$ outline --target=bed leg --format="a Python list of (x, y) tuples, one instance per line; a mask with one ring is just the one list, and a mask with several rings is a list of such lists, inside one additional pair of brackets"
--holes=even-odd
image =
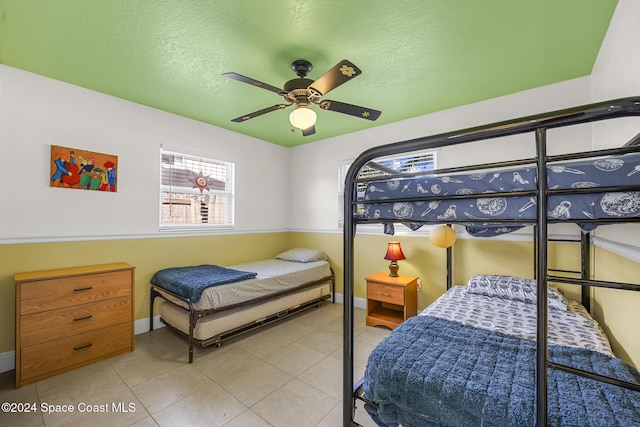
[(330, 289), (332, 297), (331, 296), (332, 303), (335, 303), (335, 274), (332, 268), (331, 270), (331, 274)]
[(189, 317), (189, 335), (188, 339), (189, 355), (188, 359), (190, 364), (193, 362), (193, 333), (195, 321), (194, 314), (193, 310), (190, 310)]
[(151, 288), (150, 293), (150, 315), (149, 319), (150, 323), (150, 331), (153, 331), (154, 327), (153, 318), (153, 313), (155, 296), (155, 292), (153, 288)]

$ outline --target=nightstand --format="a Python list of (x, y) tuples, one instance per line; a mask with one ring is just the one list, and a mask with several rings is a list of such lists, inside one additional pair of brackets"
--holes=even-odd
[(418, 277), (400, 275), (397, 277), (390, 277), (388, 272), (380, 272), (366, 277), (367, 291), (367, 302), (366, 325), (371, 326), (376, 326), (381, 325), (394, 329), (401, 323), (410, 317), (417, 315), (417, 287)]

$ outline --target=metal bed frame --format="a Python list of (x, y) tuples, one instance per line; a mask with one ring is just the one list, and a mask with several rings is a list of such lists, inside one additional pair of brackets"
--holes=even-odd
[[(565, 271), (548, 269), (548, 242), (553, 241), (548, 235), (548, 223), (572, 222), (547, 218), (547, 196), (569, 192), (576, 193), (631, 191), (640, 191), (640, 185), (631, 185), (563, 190), (552, 190), (547, 188), (547, 162), (561, 161), (640, 152), (640, 133), (622, 147), (556, 156), (547, 156), (547, 130), (550, 129), (623, 117), (640, 116), (640, 97), (629, 97), (500, 122), (437, 135), (409, 140), (372, 148), (362, 153), (353, 163), (346, 174), (344, 200), (345, 211), (344, 218), (343, 252), (344, 272), (343, 369), (343, 427), (361, 426), (354, 420), (356, 399), (362, 399), (356, 392), (360, 384), (354, 387), (354, 243), (357, 224), (388, 222), (384, 219), (365, 219), (357, 216), (357, 205), (367, 204), (367, 201), (357, 200), (357, 184), (368, 180), (358, 178), (359, 171), (376, 158), (403, 153), (437, 148), (526, 133), (535, 133), (536, 158), (434, 170), (429, 172), (443, 174), (535, 163), (538, 171), (538, 181), (536, 191), (520, 191), (516, 195), (527, 195), (537, 198), (537, 219), (528, 221), (503, 219), (489, 220), (483, 218), (480, 222), (523, 223), (534, 226), (534, 262), (535, 276), (542, 285), (537, 287), (537, 309), (536, 414), (538, 427), (545, 426), (547, 421), (547, 368), (558, 369), (634, 390), (640, 391), (638, 385), (553, 363), (548, 360), (547, 323), (547, 282), (555, 282), (582, 286), (582, 303), (589, 309), (589, 287), (598, 287), (640, 291), (640, 286), (626, 283), (590, 280), (590, 241), (587, 233), (581, 239), (582, 264), (579, 278), (556, 276), (549, 273)], [(580, 223), (596, 223), (600, 224), (640, 222), (640, 216), (631, 218), (579, 220)], [(447, 289), (452, 285), (451, 261), (453, 249), (447, 248)], [(448, 198), (474, 198), (478, 195), (457, 195), (440, 197), (431, 196), (413, 200), (440, 200)], [(471, 222), (467, 219), (456, 220), (447, 219), (446, 223)], [(493, 197), (507, 196), (516, 194), (512, 193), (491, 193)], [(411, 176), (406, 174), (385, 176), (391, 178)]]
[[(154, 302), (156, 298), (160, 298), (188, 313), (189, 323), (189, 333), (185, 334), (162, 319), (160, 319), (166, 326), (187, 337), (188, 343), (188, 362), (193, 363), (193, 352), (194, 344), (197, 343), (202, 347), (213, 345), (220, 347), (223, 341), (252, 330), (320, 305), (324, 301), (331, 298), (331, 302), (335, 302), (335, 274), (331, 268), (331, 275), (321, 279), (306, 283), (296, 287), (238, 303), (214, 309), (196, 310), (190, 300), (167, 290), (157, 285), (151, 285), (150, 292), (150, 331), (154, 330)], [(221, 333), (204, 340), (197, 340), (193, 336), (198, 320), (229, 310), (243, 307), (248, 308), (259, 304), (277, 299), (287, 295), (291, 295), (325, 282), (330, 282), (331, 295), (323, 296), (267, 316), (260, 321), (251, 322)], [(170, 296), (182, 302), (186, 307), (173, 301), (165, 296)]]

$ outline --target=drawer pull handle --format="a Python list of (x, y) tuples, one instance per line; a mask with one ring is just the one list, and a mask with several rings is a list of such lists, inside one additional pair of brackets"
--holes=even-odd
[(74, 292), (79, 292), (89, 290), (93, 289), (92, 288), (92, 286), (88, 286), (90, 287), (78, 288), (74, 289)]
[(390, 297), (392, 295), (389, 293), (379, 291), (378, 294), (384, 296)]
[(74, 351), (76, 351), (91, 347), (92, 345), (92, 343), (91, 343), (78, 347), (73, 347)]
[(72, 319), (75, 321), (77, 321), (86, 320), (92, 318), (92, 315), (90, 315), (86, 316), (77, 318)]

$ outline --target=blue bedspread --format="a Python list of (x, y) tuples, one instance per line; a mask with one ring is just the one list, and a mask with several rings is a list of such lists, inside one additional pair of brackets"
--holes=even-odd
[[(393, 234), (393, 222), (402, 223), (415, 230), (425, 223), (457, 222), (466, 226), (469, 233), (476, 236), (487, 237), (513, 231), (535, 220), (537, 215), (536, 198), (528, 196), (491, 197), (491, 193), (536, 190), (537, 167), (531, 166), (489, 173), (471, 173), (446, 176), (438, 175), (428, 175), (402, 179), (376, 180), (367, 183), (364, 199), (373, 202), (365, 205), (364, 212), (359, 212), (360, 218), (385, 219), (392, 221), (385, 224), (385, 233)], [(550, 164), (547, 168), (549, 189), (573, 189), (633, 185), (640, 185), (640, 153), (634, 153), (615, 157)], [(548, 198), (548, 219), (554, 221), (568, 221), (578, 223), (585, 232), (595, 228), (594, 222), (579, 222), (585, 220), (640, 217), (640, 191), (603, 192), (580, 194), (574, 193), (553, 195)], [(477, 198), (457, 199), (446, 196), (477, 195)], [(498, 223), (500, 219), (524, 221)], [(483, 219), (492, 221), (483, 223)], [(435, 197), (440, 199), (428, 200)]]
[[(430, 316), (416, 316), (404, 322), (374, 349), (369, 358), (364, 381), (364, 396), (380, 404), (377, 412), (371, 411), (373, 419), (381, 426), (400, 424), (405, 427), (422, 426), (536, 426), (536, 345), (534, 341), (464, 325), (460, 323)], [(548, 426), (640, 426), (640, 393), (549, 368), (548, 385)], [(640, 373), (620, 360), (597, 352), (578, 348), (549, 345), (549, 359), (555, 362), (640, 384)]]
[(204, 290), (210, 287), (251, 279), (256, 277), (258, 273), (235, 270), (214, 265), (201, 265), (199, 266), (192, 266), (168, 268), (159, 271), (154, 274), (150, 282), (178, 295), (187, 298), (192, 302), (198, 302)]

